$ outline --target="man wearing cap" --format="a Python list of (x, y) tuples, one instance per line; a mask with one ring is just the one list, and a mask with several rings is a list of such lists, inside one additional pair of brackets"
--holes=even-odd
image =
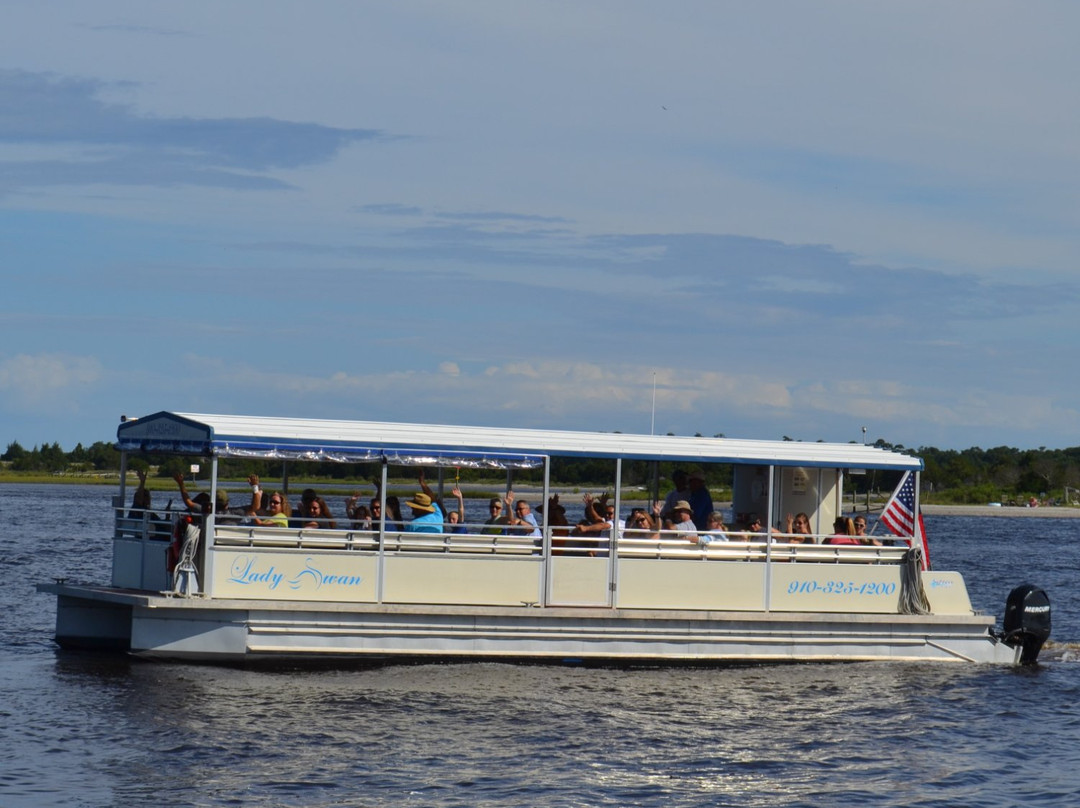
[(675, 503), (672, 519), (664, 523), (665, 529), (676, 531), (680, 534), (677, 538), (686, 539), (693, 542), (697, 542), (696, 527), (692, 519), (693, 514), (689, 503), (685, 500), (680, 500)]
[(240, 524), (242, 520), (247, 514), (250, 508), (238, 507), (229, 507), (229, 495), (224, 489), (219, 487), (216, 492), (215, 505), (214, 510), (216, 524)]

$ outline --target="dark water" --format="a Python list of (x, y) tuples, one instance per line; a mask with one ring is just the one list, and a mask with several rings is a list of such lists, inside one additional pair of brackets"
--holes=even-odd
[(262, 805), (267, 806), (908, 806), (1080, 805), (1080, 627), (1073, 583), (1080, 554), (1080, 520), (927, 517), (935, 567), (963, 571), (975, 606), (1000, 616), (1010, 588), (1028, 579), (1046, 588), (1054, 605), (1054, 643), (1036, 669), (924, 664), (771, 665), (713, 669), (600, 670), (487, 664), (400, 666), (366, 670), (257, 671), (156, 663), (56, 651), (52, 641), (54, 602), (32, 585), (62, 574), (74, 580), (107, 581), (109, 564), (109, 488), (0, 486), (0, 806)]

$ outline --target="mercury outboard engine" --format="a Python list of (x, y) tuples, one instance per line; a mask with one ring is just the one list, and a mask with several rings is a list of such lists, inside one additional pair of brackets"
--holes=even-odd
[(1034, 664), (1043, 645), (1050, 635), (1051, 629), (1051, 611), (1049, 598), (1042, 589), (1031, 584), (1022, 584), (1012, 590), (1008, 596), (1003, 620), (1004, 642), (1011, 647), (1022, 646), (1020, 663), (1027, 665)]

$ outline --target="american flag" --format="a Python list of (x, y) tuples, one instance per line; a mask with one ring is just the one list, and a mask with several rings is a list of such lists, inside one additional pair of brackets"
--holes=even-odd
[[(915, 478), (909, 470), (901, 480), (900, 484), (886, 505), (880, 517), (880, 521), (895, 535), (909, 540), (910, 545), (915, 534)], [(918, 536), (921, 541), (922, 551), (922, 569), (926, 570), (930, 568), (928, 545), (921, 509), (918, 513)]]

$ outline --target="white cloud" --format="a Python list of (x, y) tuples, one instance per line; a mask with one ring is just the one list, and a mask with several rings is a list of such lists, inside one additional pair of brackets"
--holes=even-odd
[[(288, 415), (297, 412), (313, 417), (338, 417), (336, 407), (377, 419), (398, 420), (406, 415), (415, 420), (485, 423), (493, 419), (508, 425), (568, 427), (589, 423), (596, 429), (607, 428), (643, 432), (652, 406), (653, 372), (635, 365), (547, 360), (512, 362), (468, 372), (453, 363), (443, 363), (434, 371), (400, 371), (369, 373), (336, 372), (324, 377), (265, 371), (250, 366), (229, 364), (219, 359), (187, 356), (184, 363), (211, 388), (229, 387), (231, 398), (239, 392), (258, 403), (284, 395)], [(785, 410), (792, 405), (791, 393), (781, 384), (751, 375), (731, 375), (714, 371), (691, 374), (662, 368), (655, 371), (656, 407), (662, 413), (705, 413), (721, 409), (758, 411), (762, 408)], [(440, 402), (439, 414), (429, 411), (432, 401)], [(261, 413), (267, 408), (252, 404)]]

